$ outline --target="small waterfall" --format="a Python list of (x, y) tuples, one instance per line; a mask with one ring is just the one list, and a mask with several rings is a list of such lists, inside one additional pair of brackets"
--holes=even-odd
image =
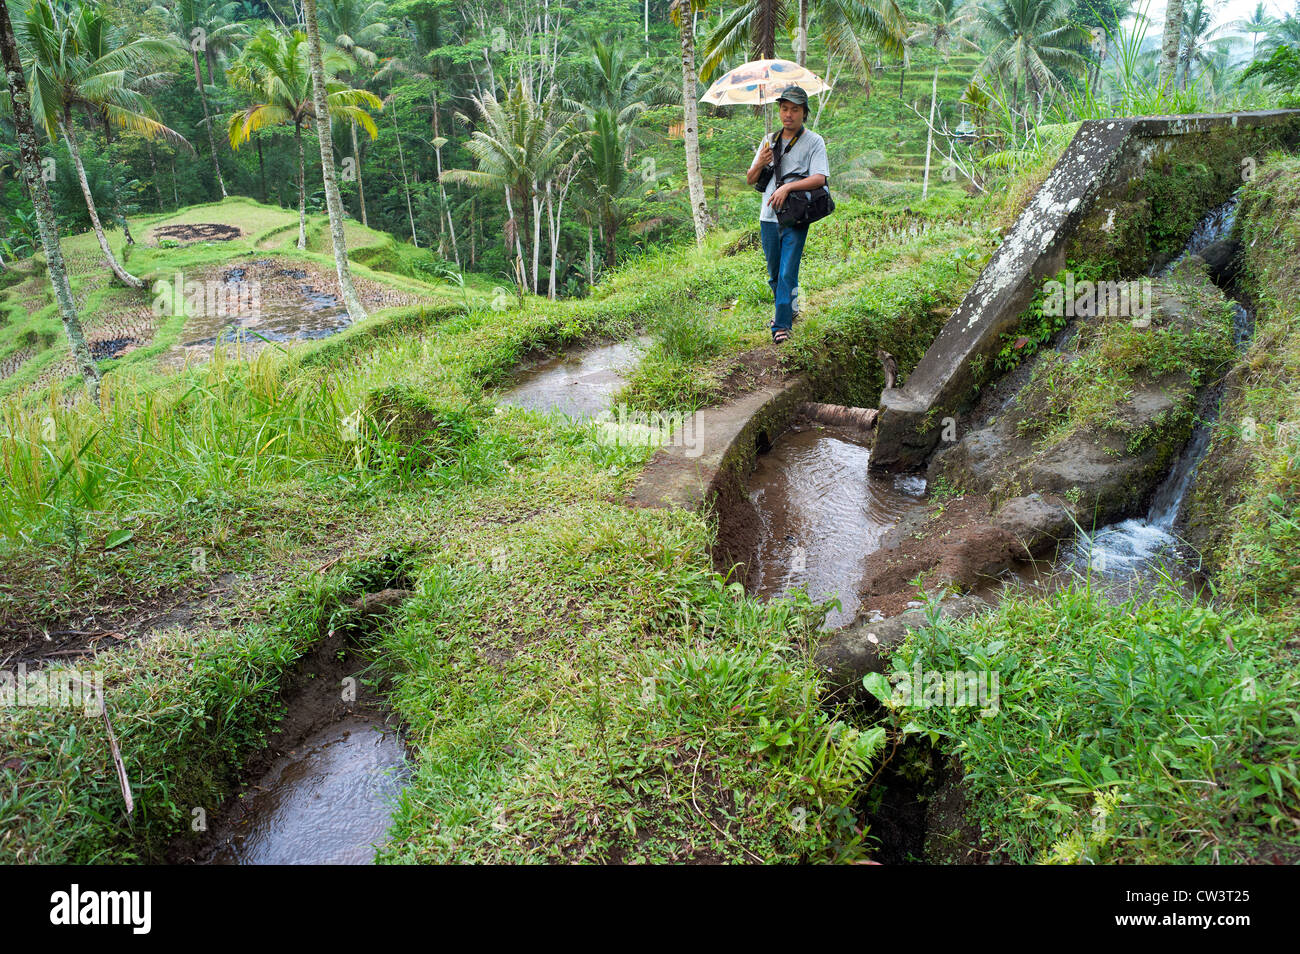
[(1239, 191), (1226, 201), (1206, 214), (1196, 226), (1183, 250), (1172, 260), (1153, 274), (1163, 277), (1169, 275), (1184, 260), (1190, 255), (1196, 254), (1208, 246), (1225, 238), (1231, 231), (1235, 222), (1239, 201)]
[[(1163, 564), (1178, 564), (1182, 559), (1177, 549), (1178, 539), (1173, 532), (1187, 494), (1193, 484), (1198, 467), (1210, 443), (1212, 425), (1218, 414), (1219, 393), (1210, 395), (1208, 415), (1197, 422), (1189, 439), (1153, 497), (1145, 517), (1129, 519), (1106, 526), (1092, 533), (1080, 533), (1066, 559), (1066, 565), (1107, 576), (1130, 577)], [(1160, 276), (1169, 275), (1186, 257), (1229, 235), (1235, 221), (1239, 196), (1235, 194), (1228, 201), (1210, 211), (1198, 224), (1181, 254), (1158, 272)], [(1253, 331), (1253, 316), (1238, 302), (1234, 302), (1234, 344), (1241, 351)]]

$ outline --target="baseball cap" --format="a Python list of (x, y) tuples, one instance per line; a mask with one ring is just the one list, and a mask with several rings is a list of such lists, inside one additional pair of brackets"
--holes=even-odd
[(778, 96), (778, 101), (785, 100), (797, 105), (807, 106), (808, 102), (808, 97), (806, 91), (801, 87), (796, 85), (792, 85), (785, 88)]

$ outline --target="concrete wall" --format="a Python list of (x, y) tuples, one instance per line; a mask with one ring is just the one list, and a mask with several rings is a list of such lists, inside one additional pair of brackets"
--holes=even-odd
[(903, 385), (883, 392), (871, 465), (873, 470), (912, 470), (923, 466), (941, 437), (944, 417), (956, 417), (984, 382), (983, 371), (1001, 348), (1003, 334), (1013, 329), (1037, 290), (1071, 260), (1101, 265), (1115, 280), (1136, 277), (1173, 256), (1204, 212), (1229, 198), (1269, 148), (1292, 148), (1300, 139), (1300, 109), (1240, 113), (1085, 121), (974, 285)]

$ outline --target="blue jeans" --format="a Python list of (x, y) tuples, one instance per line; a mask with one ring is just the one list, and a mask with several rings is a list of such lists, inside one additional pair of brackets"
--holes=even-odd
[(776, 222), (760, 221), (761, 242), (769, 274), (769, 285), (773, 291), (775, 302), (775, 317), (771, 327), (773, 332), (782, 329), (790, 330), (793, 322), (792, 295), (799, 283), (799, 266), (808, 231), (807, 224), (801, 227), (783, 226)]

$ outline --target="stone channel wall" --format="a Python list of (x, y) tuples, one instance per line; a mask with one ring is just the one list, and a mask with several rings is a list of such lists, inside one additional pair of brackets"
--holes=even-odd
[(1204, 212), (1230, 197), (1269, 149), (1290, 147), (1300, 140), (1300, 109), (1086, 121), (971, 289), (904, 384), (883, 392), (871, 467), (880, 472), (923, 468), (943, 433), (945, 417), (955, 417), (984, 383), (981, 370), (991, 365), (1005, 333), (1014, 328), (1041, 283), (1060, 271), (1068, 261), (1101, 266), (1117, 280), (1143, 274), (1173, 257)]

